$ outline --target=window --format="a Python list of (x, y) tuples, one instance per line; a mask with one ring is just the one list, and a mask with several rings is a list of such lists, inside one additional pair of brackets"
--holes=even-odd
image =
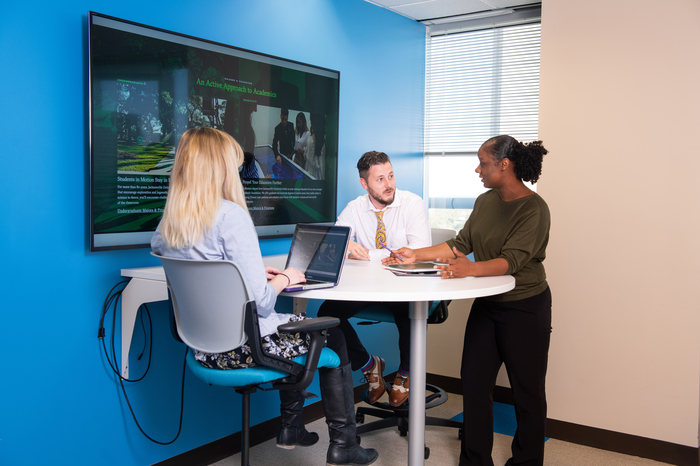
[(519, 140), (528, 142), (537, 139), (539, 102), (540, 22), (533, 23), (456, 33), (429, 36), (427, 41), (425, 126), (424, 143), (426, 183), (430, 223), (431, 227), (461, 229), (471, 211), (475, 198), (485, 190), (475, 172), (478, 160), (476, 154), (481, 144), (490, 137), (506, 133)]

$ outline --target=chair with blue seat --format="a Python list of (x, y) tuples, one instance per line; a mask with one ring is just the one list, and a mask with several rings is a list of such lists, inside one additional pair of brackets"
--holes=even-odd
[[(278, 327), (278, 331), (305, 332), (310, 335), (309, 351), (306, 355), (290, 360), (267, 353), (263, 350), (255, 302), (249, 286), (239, 266), (233, 261), (192, 260), (163, 257), (152, 253), (162, 261), (172, 305), (174, 328), (173, 335), (190, 348), (187, 355), (187, 365), (196, 376), (211, 385), (233, 387), (242, 397), (241, 466), (248, 466), (249, 452), (250, 395), (258, 390), (262, 384), (271, 383), (274, 390), (305, 390), (312, 380), (318, 367), (337, 367), (340, 361), (336, 353), (324, 346), (327, 329), (338, 325), (339, 319), (326, 317), (287, 323)], [(250, 347), (252, 358), (258, 365), (250, 368), (227, 370), (210, 369), (200, 364), (194, 357), (194, 350), (210, 353), (222, 353), (239, 347), (247, 342)]]
[[(398, 407), (393, 406), (387, 402), (378, 402), (369, 407), (364, 406), (358, 407), (356, 413), (357, 435), (388, 427), (397, 427), (401, 436), (407, 436), (410, 395), (409, 401)], [(357, 325), (368, 325), (383, 322), (394, 322), (393, 313), (379, 302), (357, 313), (354, 317), (365, 320)], [(448, 318), (448, 306), (451, 301), (434, 301), (429, 310), (428, 324), (441, 324)], [(446, 392), (441, 388), (431, 384), (426, 384), (426, 410), (440, 405), (446, 402), (448, 397)], [(437, 245), (455, 237), (455, 230), (449, 229), (431, 229), (431, 235), (432, 245)], [(461, 428), (463, 423), (447, 419), (426, 416), (425, 425)], [(368, 388), (364, 388), (361, 397), (365, 403), (369, 404)], [(379, 420), (364, 424), (366, 414), (380, 418)], [(425, 447), (425, 459), (429, 457), (429, 448)], [(391, 388), (392, 382), (386, 382), (388, 392)]]

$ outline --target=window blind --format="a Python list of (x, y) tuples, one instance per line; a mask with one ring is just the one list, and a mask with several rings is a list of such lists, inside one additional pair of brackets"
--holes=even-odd
[(426, 90), (424, 150), (426, 155), (455, 155), (474, 154), (485, 140), (498, 134), (508, 134), (521, 141), (537, 140), (538, 126), (540, 60), (540, 22), (521, 25), (433, 36), (427, 39)]

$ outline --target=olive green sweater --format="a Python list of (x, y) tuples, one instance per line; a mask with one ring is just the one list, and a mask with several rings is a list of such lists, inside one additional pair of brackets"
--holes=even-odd
[(547, 288), (545, 269), (542, 263), (545, 258), (545, 250), (549, 240), (550, 216), (548, 207), (544, 200), (536, 193), (510, 202), (501, 201), (495, 188), (477, 197), (473, 211), (456, 238), (447, 242), (450, 247), (456, 246), (459, 251), (465, 254), (474, 253), (475, 262), (503, 258), (508, 262), (508, 274), (513, 275), (516, 281), (516, 287), (507, 293), (487, 298), (492, 301), (511, 301), (535, 296)]

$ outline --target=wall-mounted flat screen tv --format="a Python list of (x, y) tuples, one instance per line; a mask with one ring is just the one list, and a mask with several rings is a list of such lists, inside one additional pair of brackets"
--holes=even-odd
[(189, 128), (207, 126), (225, 131), (237, 140), (247, 155), (241, 173), (248, 207), (260, 238), (291, 236), (297, 223), (333, 223), (336, 218), (339, 94), (339, 72), (89, 12), (90, 215), (90, 251), (147, 247), (161, 218), (168, 190), (170, 172), (180, 137)]

